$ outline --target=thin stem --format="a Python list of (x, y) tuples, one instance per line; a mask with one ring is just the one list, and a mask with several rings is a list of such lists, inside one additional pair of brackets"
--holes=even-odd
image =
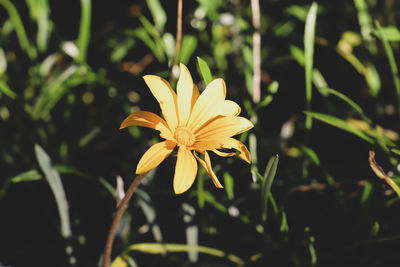
[(144, 173), (137, 176), (130, 185), (125, 195), (117, 209), (115, 216), (111, 225), (110, 230), (108, 234), (103, 258), (103, 267), (108, 267), (110, 264), (110, 256), (111, 258), (112, 247), (115, 236), (120, 221), (122, 217), (122, 216), (127, 208), (130, 200), (133, 194), (140, 183), (147, 173)]
[(396, 193), (400, 198), (400, 189), (398, 185), (391, 179), (377, 162), (376, 163), (375, 156), (375, 152), (371, 150), (370, 152), (369, 150), (369, 162), (372, 169), (378, 177), (386, 182)]
[[(171, 66), (171, 70), (173, 70), (174, 67), (177, 63), (180, 51), (182, 36), (182, 0), (178, 0), (177, 15), (177, 25), (176, 38), (175, 51), (175, 55)], [(173, 72), (171, 76), (170, 74), (170, 83), (173, 79)]]
[(252, 16), (252, 21), (254, 29), (253, 38), (253, 103), (260, 103), (261, 91), (261, 58), (260, 60), (261, 54), (261, 45), (260, 22), (260, 11), (259, 0), (251, 0)]

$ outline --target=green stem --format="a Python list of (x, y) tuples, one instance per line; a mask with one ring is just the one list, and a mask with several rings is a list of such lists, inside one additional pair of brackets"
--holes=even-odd
[(81, 21), (79, 29), (79, 33), (77, 41), (77, 45), (79, 50), (79, 52), (77, 60), (80, 62), (84, 62), (86, 61), (87, 51), (89, 43), (90, 38), (91, 16), (91, 0), (81, 0)]

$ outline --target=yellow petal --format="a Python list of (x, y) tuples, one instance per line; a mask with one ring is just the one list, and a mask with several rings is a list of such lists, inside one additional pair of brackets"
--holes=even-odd
[(178, 151), (177, 161), (175, 169), (175, 173), (173, 183), (174, 190), (175, 194), (179, 194), (183, 193), (189, 189), (192, 185), (195, 179), (197, 172), (198, 166), (196, 160), (193, 155), (192, 152), (184, 147), (180, 147)]
[(215, 116), (216, 116), (221, 104), (225, 100), (226, 92), (226, 88), (225, 83), (223, 79), (217, 79), (212, 81), (200, 95), (195, 104), (192, 111), (190, 118), (188, 122), (188, 127), (194, 131), (198, 128), (202, 126), (202, 124), (209, 120)]
[(196, 84), (193, 84), (193, 91), (191, 105), (191, 110), (193, 110), (193, 108), (200, 94), (199, 91), (198, 86), (197, 88)]
[(177, 98), (176, 94), (170, 86), (167, 81), (157, 76), (151, 75), (147, 75), (143, 77), (143, 78), (154, 96), (157, 100), (159, 102), (162, 113), (171, 130), (174, 131), (178, 124), (177, 109)]
[(216, 154), (222, 157), (228, 157), (233, 156), (237, 153), (233, 152), (223, 152), (216, 149), (211, 150)]
[(180, 63), (180, 72), (179, 79), (177, 83), (177, 99), (179, 118), (179, 126), (186, 126), (191, 110), (191, 106), (193, 93), (193, 81), (189, 71), (184, 64)]
[(206, 124), (195, 133), (196, 140), (201, 141), (225, 139), (235, 135), (239, 134), (252, 128), (253, 124), (247, 119), (242, 117), (219, 117)]
[[(241, 153), (238, 156), (242, 159), (249, 163), (250, 163), (251, 159), (250, 158), (250, 153), (245, 145), (241, 142), (233, 138), (227, 138), (227, 139), (223, 141), (223, 145), (222, 146), (223, 148), (232, 149), (232, 148), (237, 150)], [(215, 152), (218, 150), (213, 151), (219, 155), (224, 156), (222, 155), (225, 152), (218, 151), (219, 153)], [(229, 154), (231, 153), (227, 153), (225, 154)], [(227, 155), (225, 156), (229, 156), (231, 155)], [(218, 154), (221, 153), (223, 153), (222, 154)]]
[(229, 100), (225, 100), (221, 105), (217, 113), (218, 115), (227, 116), (236, 116), (240, 114), (241, 110), (240, 106), (236, 103), (233, 101)]
[(137, 166), (136, 173), (139, 174), (147, 172), (156, 167), (167, 157), (171, 154), (176, 145), (175, 143), (167, 140), (153, 145), (147, 150), (140, 160)]
[(217, 177), (213, 171), (212, 168), (210, 159), (209, 155), (206, 150), (205, 153), (205, 161), (204, 161), (199, 157), (195, 154), (193, 155), (195, 155), (197, 159), (203, 167), (205, 169), (212, 180), (214, 184), (217, 188), (223, 188), (222, 184), (219, 181)]
[(139, 126), (152, 128), (156, 130), (160, 131), (160, 136), (164, 138), (169, 140), (173, 140), (173, 135), (168, 127), (167, 123), (160, 117), (155, 114), (151, 112), (143, 111), (136, 111), (128, 116), (125, 120), (121, 123), (120, 128), (121, 129), (131, 126)]

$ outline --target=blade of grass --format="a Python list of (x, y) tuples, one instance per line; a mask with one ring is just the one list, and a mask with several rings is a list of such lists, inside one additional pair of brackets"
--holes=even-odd
[(91, 0), (81, 0), (81, 17), (80, 21), (79, 32), (77, 40), (77, 46), (79, 50), (79, 53), (77, 59), (80, 62), (86, 62), (87, 52), (90, 39), (91, 16), (92, 9), (91, 6)]
[(55, 198), (60, 218), (61, 228), (61, 233), (64, 238), (68, 238), (71, 237), (71, 231), (69, 215), (68, 209), (68, 205), (64, 190), (59, 173), (53, 166), (51, 162), (50, 158), (46, 152), (37, 144), (34, 145), (36, 157), (40, 167), (45, 175), (45, 177), (49, 184)]
[(156, 254), (160, 254), (169, 252), (172, 253), (183, 252), (196, 251), (196, 252), (227, 259), (232, 262), (238, 265), (243, 265), (244, 261), (236, 255), (226, 253), (221, 250), (209, 247), (203, 246), (190, 246), (182, 244), (177, 244), (167, 243), (163, 244), (155, 243), (137, 243), (129, 246), (125, 252), (126, 253), (130, 251), (138, 251), (143, 253)]
[(197, 57), (197, 64), (199, 71), (206, 86), (211, 82), (213, 78), (209, 67), (206, 61), (199, 57)]
[(17, 96), (15, 92), (11, 90), (7, 84), (7, 83), (2, 80), (0, 80), (0, 92), (4, 94), (13, 99), (15, 99)]
[(343, 120), (333, 116), (326, 114), (319, 113), (315, 112), (309, 112), (305, 111), (304, 113), (308, 116), (314, 117), (313, 118), (321, 121), (338, 128), (346, 131), (353, 134), (370, 143), (373, 144), (375, 143), (373, 139), (372, 139), (363, 132), (353, 125)]
[[(268, 201), (273, 180), (274, 180), (276, 174), (279, 157), (278, 155), (277, 155), (270, 158), (265, 171), (263, 178), (261, 189), (261, 213), (262, 219), (264, 222), (268, 219), (267, 218)], [(271, 194), (271, 198), (273, 199), (272, 196)]]
[(158, 32), (162, 32), (164, 29), (165, 24), (167, 20), (167, 16), (159, 0), (146, 0), (147, 6), (148, 6), (151, 13), (156, 27)]
[(396, 89), (397, 97), (397, 102), (399, 116), (400, 114), (400, 79), (398, 75), (398, 70), (396, 62), (394, 56), (393, 51), (387, 39), (386, 38), (378, 21), (375, 21), (375, 25), (379, 33), (379, 36), (382, 42), (384, 49), (385, 52), (388, 59), (393, 78), (394, 84)]
[[(312, 89), (312, 79), (313, 67), (314, 45), (315, 35), (316, 19), (318, 4), (315, 2), (313, 2), (308, 13), (305, 25), (304, 42), (305, 64), (305, 76), (306, 98), (306, 108), (308, 111), (311, 109)], [(306, 128), (311, 130), (312, 126), (312, 118), (307, 116), (306, 121)]]
[(372, 54), (376, 54), (377, 50), (375, 45), (372, 42), (373, 40), (371, 36), (371, 32), (373, 29), (373, 25), (371, 16), (368, 9), (368, 6), (365, 0), (354, 0), (354, 4), (358, 12), (358, 19), (361, 30), (361, 34), (363, 38), (366, 42), (369, 50)]
[(15, 29), (17, 36), (21, 49), (27, 53), (30, 59), (34, 59), (37, 57), (37, 53), (34, 47), (30, 44), (24, 27), (22, 21), (16, 8), (11, 1), (7, 0), (0, 0), (0, 5), (2, 5), (6, 10), (8, 14)]

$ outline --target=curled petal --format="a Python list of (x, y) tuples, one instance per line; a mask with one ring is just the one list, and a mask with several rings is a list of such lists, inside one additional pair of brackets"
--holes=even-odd
[(166, 122), (162, 118), (151, 112), (143, 111), (136, 111), (128, 116), (125, 120), (121, 123), (120, 128), (121, 129), (131, 126), (139, 126), (151, 128), (160, 131), (160, 136), (164, 138), (169, 140), (173, 140), (173, 135)]
[(167, 140), (163, 142), (157, 143), (151, 146), (145, 153), (140, 160), (137, 166), (136, 173), (139, 174), (147, 172), (156, 167), (167, 157), (171, 154), (176, 145), (175, 143)]
[(173, 183), (174, 190), (175, 194), (179, 194), (183, 193), (189, 189), (192, 185), (194, 181), (197, 174), (198, 165), (191, 151), (184, 147), (180, 147), (178, 151), (176, 167), (175, 168), (175, 173)]
[(170, 84), (165, 80), (157, 76), (151, 75), (147, 75), (143, 77), (143, 78), (154, 96), (157, 100), (159, 102), (162, 113), (171, 130), (174, 131), (178, 124), (177, 109), (177, 98), (176, 94), (170, 86)]
[(240, 106), (236, 103), (233, 101), (229, 100), (225, 100), (221, 105), (217, 113), (218, 115), (225, 116), (236, 116), (240, 114), (241, 110)]
[[(241, 153), (238, 156), (245, 161), (249, 163), (250, 163), (251, 159), (250, 157), (250, 153), (245, 145), (241, 142), (233, 138), (227, 138), (227, 139), (223, 141), (223, 145), (222, 146), (223, 148), (232, 149), (232, 148), (237, 150)], [(219, 154), (215, 151), (213, 151), (219, 155), (224, 156), (221, 154)], [(220, 153), (224, 153), (219, 151), (218, 151)], [(227, 155), (225, 156), (229, 156), (231, 155)], [(226, 153), (229, 154), (231, 153)]]
[(211, 119), (216, 116), (218, 111), (221, 104), (225, 99), (226, 95), (226, 88), (225, 83), (223, 79), (216, 79), (209, 83), (205, 90), (201, 93), (193, 107), (191, 115), (188, 122), (188, 127), (194, 131), (198, 128), (202, 126), (205, 122)]
[(219, 181), (217, 177), (213, 171), (212, 168), (210, 159), (209, 155), (206, 150), (205, 153), (205, 160), (203, 161), (200, 157), (196, 155), (196, 153), (194, 154), (200, 163), (207, 172), (208, 174), (211, 178), (214, 184), (217, 188), (223, 188), (222, 184)]
[(230, 137), (241, 133), (250, 129), (254, 126), (248, 119), (241, 117), (219, 117), (207, 123), (195, 133), (196, 137), (196, 140), (201, 141), (225, 139)]
[(184, 64), (180, 63), (180, 72), (179, 79), (177, 83), (177, 101), (179, 117), (179, 126), (186, 126), (187, 121), (188, 121), (192, 106), (191, 105), (193, 96), (194, 86), (192, 78), (189, 71)]
[(222, 157), (228, 157), (233, 156), (237, 153), (233, 152), (223, 152), (216, 149), (211, 150), (216, 154)]

